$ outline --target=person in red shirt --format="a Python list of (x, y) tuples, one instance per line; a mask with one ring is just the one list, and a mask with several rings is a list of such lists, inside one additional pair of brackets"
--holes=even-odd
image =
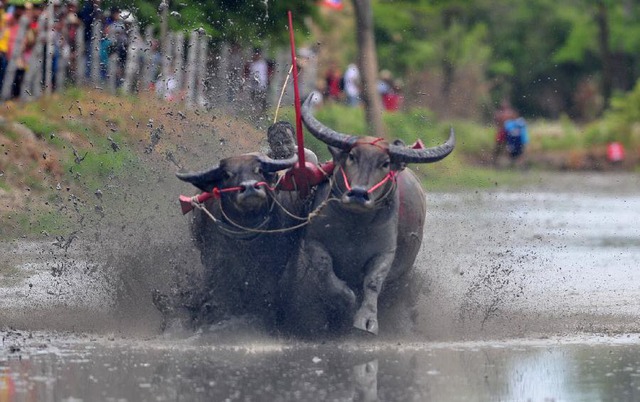
[(338, 101), (341, 99), (343, 87), (342, 89), (341, 84), (342, 76), (335, 63), (332, 63), (326, 73), (325, 78), (326, 84), (324, 90), (324, 96), (325, 100), (332, 101)]
[(499, 109), (494, 114), (494, 122), (497, 128), (493, 158), (493, 164), (497, 165), (499, 156), (506, 150), (507, 135), (505, 128), (505, 121), (514, 119), (518, 117), (518, 114), (507, 99), (503, 99)]

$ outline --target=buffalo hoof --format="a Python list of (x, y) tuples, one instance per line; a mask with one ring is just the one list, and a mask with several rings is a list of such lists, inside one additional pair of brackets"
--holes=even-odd
[(358, 329), (372, 334), (377, 335), (379, 330), (378, 320), (375, 314), (370, 311), (363, 311), (362, 309), (357, 312), (355, 317), (353, 326)]

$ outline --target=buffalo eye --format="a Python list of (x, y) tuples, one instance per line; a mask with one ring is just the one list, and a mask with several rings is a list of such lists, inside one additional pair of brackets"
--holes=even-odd
[(354, 154), (350, 152), (349, 154), (348, 152), (347, 160), (352, 163), (355, 163), (356, 159), (357, 158), (353, 155)]
[(390, 166), (390, 162), (391, 161), (387, 160), (385, 161), (381, 164), (382, 169), (383, 168), (384, 169), (388, 169)]
[(225, 170), (223, 173), (223, 178), (224, 180), (228, 180), (232, 178), (233, 176), (233, 174), (232, 173)]
[(254, 167), (253, 172), (256, 174), (260, 174), (260, 176), (263, 172), (261, 167), (259, 166), (255, 166), (257, 167)]

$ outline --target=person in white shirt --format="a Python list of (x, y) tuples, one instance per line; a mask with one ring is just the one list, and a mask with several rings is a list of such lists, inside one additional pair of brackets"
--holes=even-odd
[(355, 106), (359, 105), (360, 101), (360, 96), (361, 92), (360, 87), (360, 76), (358, 68), (355, 64), (352, 63), (348, 65), (346, 70), (344, 74), (344, 91), (346, 95), (346, 101), (349, 106)]
[(249, 85), (251, 93), (251, 98), (255, 106), (256, 106), (260, 113), (264, 113), (266, 109), (266, 98), (268, 83), (268, 66), (267, 61), (263, 58), (261, 49), (255, 48), (252, 60), (249, 66)]

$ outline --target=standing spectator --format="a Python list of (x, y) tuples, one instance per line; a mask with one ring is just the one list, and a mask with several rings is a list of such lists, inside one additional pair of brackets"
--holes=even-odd
[(517, 118), (517, 114), (507, 99), (503, 99), (499, 108), (494, 115), (494, 121), (497, 130), (495, 138), (495, 145), (493, 157), (493, 164), (497, 165), (500, 155), (505, 151), (507, 143), (507, 132), (505, 128), (505, 122)]
[(125, 21), (119, 8), (113, 7), (111, 15), (110, 34), (112, 39), (111, 43), (110, 54), (116, 54), (116, 72), (109, 72), (116, 75), (116, 87), (120, 87), (124, 79), (127, 54), (129, 43), (128, 33), (131, 28), (131, 24), (133, 20), (129, 11), (126, 15), (130, 22)]
[(392, 91), (393, 84), (392, 83), (392, 73), (388, 70), (382, 70), (379, 75), (377, 86), (378, 93), (383, 97)]
[(12, 14), (4, 12), (0, 13), (2, 20), (0, 23), (0, 88), (2, 88), (3, 81), (10, 55), (9, 50), (9, 43), (11, 27), (16, 24), (15, 20)]
[[(15, 56), (16, 69), (14, 78), (11, 89), (11, 96), (15, 98), (19, 97), (22, 84), (31, 55), (36, 42), (36, 34), (38, 26), (37, 19), (40, 13), (33, 13), (33, 5), (27, 2), (22, 6), (16, 6), (14, 12), (14, 25), (11, 26), (9, 32), (9, 39), (8, 53), (10, 57)], [(29, 21), (20, 49), (16, 49), (14, 54), (14, 49), (18, 41), (18, 33), (21, 19), (23, 15), (26, 15)]]
[(506, 134), (506, 147), (510, 157), (512, 166), (514, 165), (517, 160), (523, 153), (528, 142), (528, 133), (526, 121), (522, 117), (518, 117), (505, 121), (504, 126)]
[(348, 65), (344, 75), (344, 91), (346, 95), (346, 101), (347, 105), (354, 107), (360, 105), (360, 96), (361, 92), (360, 87), (360, 77), (358, 67), (353, 63)]
[(268, 62), (263, 58), (261, 49), (255, 47), (252, 60), (248, 67), (248, 75), (249, 85), (252, 102), (262, 115), (266, 109), (266, 102), (268, 82)]
[(68, 12), (65, 18), (66, 28), (66, 38), (70, 53), (69, 56), (68, 72), (67, 74), (71, 83), (76, 83), (78, 82), (76, 74), (78, 70), (76, 63), (78, 59), (77, 54), (77, 34), (80, 24), (80, 20), (77, 15), (77, 2), (73, 1), (68, 4)]
[(325, 75), (325, 81), (324, 96), (327, 101), (338, 101), (340, 100), (343, 88), (343, 83), (341, 74), (339, 69), (333, 61), (330, 66)]
[(401, 88), (402, 82), (398, 79), (394, 81), (390, 70), (381, 70), (377, 88), (381, 98), (383, 106), (386, 111), (398, 111), (403, 99), (401, 93)]
[(82, 8), (78, 14), (79, 19), (81, 20), (84, 26), (84, 39), (86, 58), (86, 69), (87, 77), (90, 77), (91, 73), (92, 56), (93, 52), (93, 47), (99, 45), (101, 38), (95, 38), (97, 42), (92, 40), (93, 34), (93, 25), (101, 20), (102, 16), (102, 11), (100, 7), (101, 3), (101, 0), (86, 0)]
[(388, 111), (398, 111), (402, 105), (404, 99), (402, 95), (402, 88), (403, 84), (401, 79), (396, 79), (391, 82), (390, 86), (390, 90), (385, 93), (382, 97), (383, 107)]

